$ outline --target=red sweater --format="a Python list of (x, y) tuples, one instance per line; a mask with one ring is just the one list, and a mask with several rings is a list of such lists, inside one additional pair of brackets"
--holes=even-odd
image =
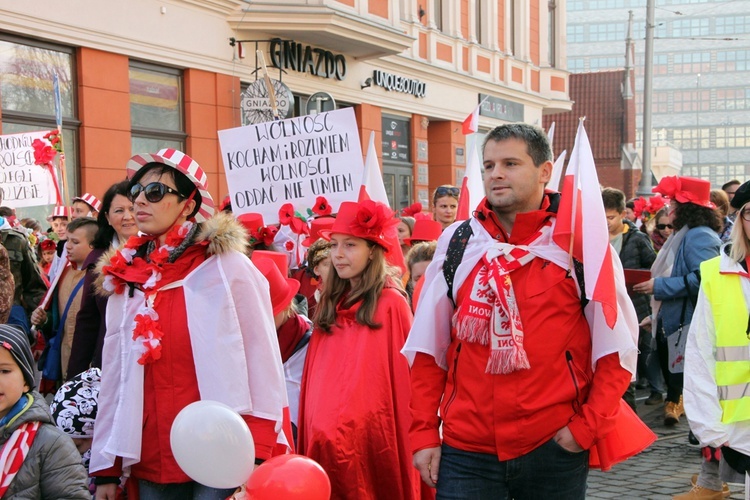
[[(532, 368), (503, 375), (485, 374), (490, 347), (455, 339), (455, 331), (451, 332), (452, 342), (447, 354), (448, 372), (441, 369), (430, 355), (418, 353), (412, 367), (412, 423), (410, 437), (413, 451), (440, 445), (438, 407), (443, 420), (443, 438), (445, 443), (460, 450), (497, 455), (500, 460), (508, 460), (530, 452), (554, 436), (557, 431), (567, 425), (580, 446), (587, 449), (612, 428), (619, 401), (632, 375), (621, 367), (617, 353), (599, 359), (595, 373), (591, 367), (591, 335), (581, 307), (574, 277), (567, 276), (567, 271), (539, 257), (510, 274), (525, 332), (524, 345)], [(516, 243), (530, 237), (552, 213), (548, 212), (549, 204), (546, 197), (542, 210), (518, 215), (509, 238), (486, 203), (479, 207), (484, 216), (483, 227), (499, 240)], [(457, 304), (461, 302), (470, 289), (480, 264), (479, 263), (457, 293)]]

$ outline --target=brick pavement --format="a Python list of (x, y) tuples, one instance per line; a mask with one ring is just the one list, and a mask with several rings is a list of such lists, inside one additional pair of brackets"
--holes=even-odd
[[(699, 471), (701, 462), (700, 449), (689, 445), (687, 439), (689, 429), (686, 418), (682, 417), (679, 424), (671, 428), (663, 425), (663, 405), (646, 406), (642, 403), (648, 395), (648, 391), (638, 391), (638, 411), (640, 418), (658, 435), (658, 440), (644, 452), (620, 464), (616, 465), (608, 472), (593, 470), (589, 474), (587, 498), (594, 499), (670, 499), (674, 495), (686, 492), (690, 489), (690, 477)], [(731, 484), (730, 488), (732, 492), (731, 499), (744, 499), (744, 485)]]

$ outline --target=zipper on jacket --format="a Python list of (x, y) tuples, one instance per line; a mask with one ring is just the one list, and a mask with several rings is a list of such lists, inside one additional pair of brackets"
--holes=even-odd
[(580, 390), (577, 378), (575, 374), (572, 354), (566, 349), (565, 354), (566, 360), (575, 390), (575, 398), (572, 404), (573, 409), (575, 413), (579, 413), (580, 409)]
[(459, 342), (456, 348), (453, 366), (452, 380), (453, 384), (453, 389), (451, 394), (445, 406), (444, 411), (442, 417), (444, 421), (446, 417), (449, 408), (455, 399), (457, 394), (457, 368), (459, 355), (461, 350), (462, 344)]

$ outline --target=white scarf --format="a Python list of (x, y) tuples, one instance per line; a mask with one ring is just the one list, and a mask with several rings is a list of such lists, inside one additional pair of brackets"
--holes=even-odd
[[(670, 277), (672, 272), (677, 252), (685, 236), (689, 229), (687, 226), (683, 226), (678, 232), (672, 233), (663, 245), (651, 267), (651, 272), (652, 278), (661, 277)], [(657, 317), (662, 301), (656, 300), (652, 293), (651, 297), (652, 319), (652, 334), (655, 335), (656, 331), (656, 323)]]

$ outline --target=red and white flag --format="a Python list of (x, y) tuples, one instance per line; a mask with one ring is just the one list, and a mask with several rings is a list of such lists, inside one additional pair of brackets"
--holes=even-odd
[(482, 180), (482, 167), (481, 154), (478, 150), (477, 136), (471, 136), (467, 138), (467, 148), (468, 153), (467, 162), (465, 173), (462, 183), (457, 210), (456, 220), (466, 220), (470, 218), (471, 214), (476, 208), (484, 197), (484, 186)]
[(614, 328), (618, 315), (617, 290), (615, 284), (615, 274), (604, 208), (592, 151), (582, 120), (581, 119), (564, 180), (553, 239), (558, 245), (584, 264), (584, 280), (587, 299), (600, 304), (607, 325), (610, 329)]
[(553, 190), (558, 191), (559, 189), (560, 182), (564, 168), (564, 164), (567, 152), (565, 149), (558, 157), (554, 162), (550, 179), (546, 187)]
[(375, 132), (371, 132), (360, 189), (358, 197), (358, 201), (371, 200), (383, 203), (390, 207), (383, 180), (378, 159), (377, 151), (375, 147)]
[(481, 106), (481, 102), (467, 117), (463, 122), (462, 127), (462, 134), (466, 135), (478, 132), (478, 125), (479, 111)]

